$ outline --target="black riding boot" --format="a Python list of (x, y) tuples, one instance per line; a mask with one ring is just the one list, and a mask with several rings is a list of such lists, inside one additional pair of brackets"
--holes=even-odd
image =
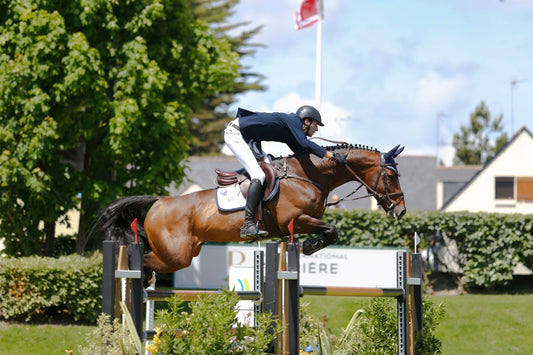
[(254, 219), (255, 211), (259, 203), (261, 196), (262, 184), (259, 179), (252, 179), (250, 185), (247, 196), (245, 208), (245, 220), (240, 232), (241, 238), (258, 237), (262, 238), (268, 236), (268, 231), (259, 230), (254, 223)]

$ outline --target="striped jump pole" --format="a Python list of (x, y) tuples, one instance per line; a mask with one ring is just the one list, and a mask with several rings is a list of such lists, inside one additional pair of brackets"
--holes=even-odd
[[(181, 296), (183, 300), (188, 301), (196, 300), (200, 295), (215, 295), (222, 294), (224, 291), (214, 290), (145, 290), (145, 295), (144, 300), (158, 301), (162, 301), (177, 295)], [(232, 293), (238, 296), (242, 300), (250, 300), (258, 302), (262, 299), (262, 291), (236, 291)]]
[(302, 296), (303, 295), (335, 296), (362, 297), (398, 297), (404, 295), (404, 290), (400, 288), (377, 288), (355, 287), (333, 287), (329, 286), (325, 287), (321, 286), (300, 286)]

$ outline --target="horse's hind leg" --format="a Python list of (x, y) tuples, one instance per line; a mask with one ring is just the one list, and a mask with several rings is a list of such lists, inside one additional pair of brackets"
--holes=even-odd
[(169, 265), (169, 263), (164, 261), (157, 255), (153, 252), (150, 252), (144, 255), (144, 268), (143, 272), (144, 286), (145, 288), (155, 283), (155, 273), (170, 273), (189, 266), (193, 257), (187, 257), (178, 263), (175, 262)]

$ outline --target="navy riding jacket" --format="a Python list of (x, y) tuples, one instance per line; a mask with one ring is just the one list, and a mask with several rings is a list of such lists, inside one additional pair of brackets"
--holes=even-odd
[(295, 154), (304, 151), (310, 152), (319, 157), (324, 157), (327, 152), (325, 148), (308, 139), (302, 128), (302, 122), (299, 116), (293, 113), (289, 114), (276, 112), (272, 113), (252, 112), (238, 108), (237, 116), (239, 119), (240, 130), (244, 140), (248, 143), (255, 141), (261, 150), (261, 141), (272, 141), (286, 143)]

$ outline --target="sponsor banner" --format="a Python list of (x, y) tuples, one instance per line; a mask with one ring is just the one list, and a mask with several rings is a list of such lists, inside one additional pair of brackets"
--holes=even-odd
[[(312, 286), (359, 287), (371, 287), (392, 288), (397, 287), (396, 264), (396, 254), (401, 249), (385, 248), (352, 248), (328, 247), (310, 256), (300, 255), (300, 284)], [(229, 286), (229, 271), (231, 266), (247, 266), (253, 269), (254, 257), (254, 251), (260, 249), (256, 246), (232, 244), (226, 245), (203, 245), (200, 255), (194, 258), (190, 267), (176, 272), (174, 276), (174, 287), (189, 289), (219, 289)]]
[[(254, 291), (254, 274), (253, 265), (249, 265), (245, 266), (241, 265), (237, 266), (233, 264), (229, 269), (229, 289), (237, 291)], [(254, 301), (248, 300), (240, 300), (237, 305), (237, 319), (240, 324), (250, 326), (255, 326), (254, 307)], [(253, 256), (253, 250), (252, 252), (252, 258)]]

